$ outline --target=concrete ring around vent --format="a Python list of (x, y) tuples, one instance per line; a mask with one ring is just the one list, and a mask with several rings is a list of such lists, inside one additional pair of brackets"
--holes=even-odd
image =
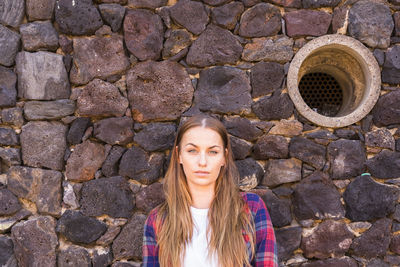
[[(288, 92), (298, 112), (310, 121), (320, 126), (337, 128), (346, 126), (359, 121), (369, 113), (379, 98), (381, 85), (381, 74), (379, 66), (375, 58), (369, 50), (360, 42), (348, 36), (334, 34), (332, 35), (326, 35), (312, 40), (305, 45), (297, 52), (290, 65), (287, 78)], [(342, 90), (341, 95), (342, 102), (336, 109), (333, 115), (331, 114), (327, 115), (315, 108), (311, 108), (305, 101), (299, 90), (299, 85), (303, 77), (308, 77), (313, 74), (323, 78), (326, 77), (337, 82), (336, 90)], [(312, 97), (318, 98), (318, 95), (312, 94)]]

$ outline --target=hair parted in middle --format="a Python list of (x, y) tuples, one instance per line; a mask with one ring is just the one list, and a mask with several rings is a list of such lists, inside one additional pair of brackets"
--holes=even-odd
[[(159, 246), (159, 261), (161, 267), (180, 267), (185, 252), (185, 248), (192, 238), (193, 228), (193, 223), (190, 210), (192, 200), (190, 192), (182, 166), (179, 162), (179, 154), (181, 150), (181, 141), (184, 134), (190, 129), (196, 127), (208, 128), (218, 133), (223, 142), (226, 164), (221, 169), (215, 185), (215, 195), (208, 212), (209, 224), (207, 228), (209, 239), (209, 245), (208, 252), (210, 256), (216, 253), (220, 265), (225, 267), (250, 266), (249, 252), (254, 256), (255, 228), (251, 213), (240, 195), (237, 184), (239, 180), (239, 174), (234, 162), (228, 134), (224, 126), (219, 120), (209, 116), (202, 114), (188, 118), (178, 130), (172, 151), (170, 163), (164, 179), (164, 189), (166, 201), (157, 208), (157, 242)], [(250, 241), (251, 247), (247, 249), (244, 236)]]

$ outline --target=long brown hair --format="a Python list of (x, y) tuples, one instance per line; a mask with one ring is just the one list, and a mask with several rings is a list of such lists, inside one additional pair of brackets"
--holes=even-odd
[(176, 136), (169, 166), (164, 179), (164, 190), (167, 200), (158, 208), (157, 217), (157, 242), (159, 246), (159, 261), (161, 267), (180, 267), (185, 251), (185, 246), (191, 241), (193, 229), (193, 223), (190, 210), (191, 196), (182, 167), (178, 160), (181, 140), (186, 131), (194, 127), (204, 127), (215, 131), (222, 137), (226, 159), (226, 165), (221, 168), (215, 187), (215, 195), (208, 212), (209, 225), (207, 230), (209, 234), (209, 245), (208, 252), (209, 256), (216, 253), (220, 265), (225, 267), (250, 266), (249, 254), (243, 234), (249, 239), (251, 246), (251, 254), (254, 255), (254, 240), (255, 228), (250, 212), (239, 193), (237, 185), (239, 175), (234, 162), (227, 131), (219, 120), (205, 115), (196, 115), (186, 120), (179, 129)]

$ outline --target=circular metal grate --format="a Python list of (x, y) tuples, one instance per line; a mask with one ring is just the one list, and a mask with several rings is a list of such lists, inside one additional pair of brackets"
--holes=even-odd
[(343, 102), (343, 94), (342, 89), (334, 77), (325, 73), (318, 72), (314, 73), (309, 73), (303, 76), (300, 81), (299, 85), (299, 89), (301, 96), (307, 105), (316, 112), (320, 114), (325, 116), (334, 117), (338, 113)]

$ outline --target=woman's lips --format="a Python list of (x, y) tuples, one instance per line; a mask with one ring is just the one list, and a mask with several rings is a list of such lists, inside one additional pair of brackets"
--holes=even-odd
[(194, 173), (198, 176), (205, 176), (209, 175), (209, 172), (203, 171), (197, 171)]

